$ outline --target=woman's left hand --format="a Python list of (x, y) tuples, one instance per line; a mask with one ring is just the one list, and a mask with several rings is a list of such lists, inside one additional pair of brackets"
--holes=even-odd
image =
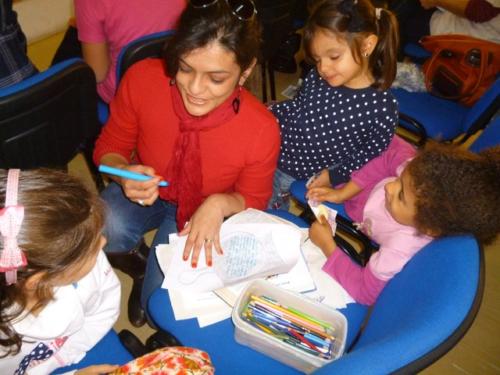
[(207, 198), (195, 212), (186, 226), (178, 235), (188, 235), (183, 254), (183, 260), (188, 260), (191, 253), (191, 264), (193, 268), (197, 267), (198, 260), (202, 247), (205, 251), (206, 266), (212, 266), (212, 250), (214, 249), (220, 255), (224, 254), (220, 244), (220, 236), (219, 238), (220, 229), (224, 219), (224, 213), (218, 197), (214, 195)]

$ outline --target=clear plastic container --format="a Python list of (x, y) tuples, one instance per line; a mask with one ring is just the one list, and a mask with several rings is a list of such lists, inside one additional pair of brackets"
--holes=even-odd
[[(264, 280), (256, 280), (248, 285), (241, 293), (232, 311), (232, 319), (235, 326), (235, 338), (238, 343), (248, 346), (279, 361), (305, 373), (310, 373), (340, 357), (343, 353), (345, 345), (347, 330), (347, 321), (344, 315), (333, 309), (304, 297), (297, 293), (291, 292), (275, 286)], [(281, 305), (297, 309), (311, 316), (331, 324), (333, 328), (335, 338), (331, 359), (326, 359), (310, 354), (259, 330), (251, 325), (240, 316), (251, 295), (264, 295), (275, 300)]]

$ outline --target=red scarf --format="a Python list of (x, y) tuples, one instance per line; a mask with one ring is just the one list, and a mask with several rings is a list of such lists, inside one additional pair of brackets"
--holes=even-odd
[(171, 201), (177, 202), (176, 220), (178, 229), (181, 230), (202, 202), (202, 184), (203, 178), (201, 168), (201, 160), (199, 138), (199, 132), (213, 129), (232, 119), (237, 114), (232, 104), (239, 95), (239, 90), (235, 90), (224, 102), (207, 114), (202, 116), (193, 116), (187, 112), (182, 98), (178, 88), (175, 84), (171, 89), (171, 95), (174, 110), (180, 121), (180, 133), (176, 141), (172, 158), (167, 168), (166, 177), (169, 182), (169, 187), (165, 189), (167, 191), (166, 198)]

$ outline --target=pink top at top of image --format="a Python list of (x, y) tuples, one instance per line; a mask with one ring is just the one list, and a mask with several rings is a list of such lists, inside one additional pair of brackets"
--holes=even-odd
[(96, 1), (80, 0), (75, 0), (75, 14), (77, 19), (78, 35), (80, 41), (87, 43), (108, 43), (111, 64), (106, 77), (97, 87), (99, 95), (104, 101), (109, 102), (115, 94), (116, 86), (116, 67), (119, 54), (122, 48), (131, 41), (146, 35), (175, 28), (180, 15), (186, 6), (186, 0), (143, 0), (139, 1), (133, 0), (100, 0)]

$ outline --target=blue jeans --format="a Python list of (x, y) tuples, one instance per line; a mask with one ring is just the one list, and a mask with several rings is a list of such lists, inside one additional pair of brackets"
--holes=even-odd
[(292, 183), (297, 179), (283, 172), (279, 169), (276, 169), (273, 180), (273, 189), (272, 196), (269, 203), (268, 208), (271, 209), (282, 209), (288, 211), (290, 204), (290, 187)]
[(133, 249), (147, 232), (153, 229), (158, 229), (153, 241), (147, 263), (141, 296), (141, 306), (146, 309), (148, 299), (155, 289), (161, 286), (164, 277), (158, 264), (155, 249), (158, 244), (168, 243), (168, 234), (178, 232), (175, 218), (177, 206), (158, 198), (153, 205), (144, 207), (129, 200), (124, 194), (120, 185), (111, 182), (101, 194), (101, 198), (105, 201), (107, 208), (107, 215), (104, 233), (108, 242), (104, 249), (105, 252), (127, 252)]

